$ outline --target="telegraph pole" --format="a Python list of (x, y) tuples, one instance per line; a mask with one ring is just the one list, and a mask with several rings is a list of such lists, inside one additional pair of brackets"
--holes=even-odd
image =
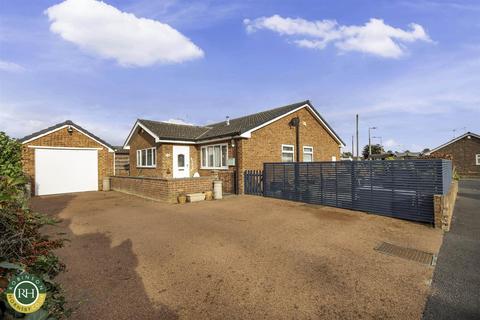
[(354, 135), (352, 135), (351, 146), (351, 150), (352, 158), (354, 158)]
[(371, 144), (371, 130), (374, 130), (378, 128), (376, 127), (369, 127), (368, 130), (368, 137), (369, 151), (368, 158), (370, 161), (372, 153)]
[(359, 124), (359, 117), (357, 113), (356, 115), (356, 160), (359, 160), (359, 128), (358, 130)]

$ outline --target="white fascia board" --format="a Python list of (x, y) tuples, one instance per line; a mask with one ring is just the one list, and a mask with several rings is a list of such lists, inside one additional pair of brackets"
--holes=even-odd
[(180, 144), (196, 144), (196, 142), (192, 141), (177, 140), (173, 140), (159, 139), (159, 140), (155, 142), (165, 143)]
[(51, 149), (76, 150), (102, 150), (102, 148), (84, 147), (75, 147), (49, 146), (41, 146), (29, 145), (28, 148), (37, 149)]
[[(70, 126), (74, 128), (79, 132), (98, 143), (98, 144), (102, 145), (107, 148), (109, 152), (114, 152), (114, 150), (108, 146), (101, 142), (96, 139), (90, 135), (84, 132), (74, 125), (67, 125), (69, 124), (56, 128), (45, 133), (38, 135), (27, 140), (22, 142), (22, 144), (25, 144), (29, 142), (52, 133)], [(86, 148), (79, 148), (82, 149), (88, 149)], [(95, 149), (99, 149), (97, 148), (92, 148)]]
[(40, 134), (22, 142), (22, 144), (25, 144), (29, 142), (37, 139), (52, 133), (56, 131), (60, 130), (69, 126), (70, 125), (66, 125), (59, 127), (42, 134)]
[(332, 132), (326, 124), (317, 114), (310, 106), (309, 104), (305, 104), (284, 114), (278, 117), (264, 123), (254, 128), (247, 131), (240, 135), (240, 137), (247, 138), (251, 138), (251, 133), (270, 124), (291, 114), (303, 108), (308, 108), (314, 116), (330, 134), (342, 147), (343, 144), (336, 134)]
[(155, 140), (155, 142), (160, 142), (160, 141), (159, 137), (150, 130), (144, 125), (137, 120), (134, 125), (129, 134), (123, 146), (124, 149), (129, 149), (130, 147), (128, 143), (129, 143), (131, 138), (136, 130), (136, 128), (140, 126), (140, 127), (153, 137)]
[(158, 142), (163, 143), (171, 143), (182, 144), (197, 145), (201, 145), (210, 143), (215, 142), (228, 140), (237, 138), (241, 138), (243, 136), (227, 136), (227, 137), (211, 139), (209, 140), (194, 141), (174, 140), (168, 140), (164, 139), (158, 140)]

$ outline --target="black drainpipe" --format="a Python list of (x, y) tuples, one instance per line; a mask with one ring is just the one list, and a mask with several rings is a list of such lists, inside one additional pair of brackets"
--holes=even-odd
[(296, 117), (291, 120), (290, 124), (295, 127), (296, 133), (296, 157), (295, 162), (297, 162), (298, 163), (294, 165), (295, 185), (295, 198), (296, 200), (300, 200), (300, 196), (298, 191), (299, 177), (299, 167), (298, 162), (300, 162), (300, 131), (299, 133), (300, 127), (300, 121), (299, 117)]
[(291, 120), (290, 125), (296, 128), (296, 157), (295, 161), (298, 162), (300, 161), (300, 121), (299, 117), (296, 117)]
[(236, 139), (235, 141), (234, 139), (235, 149), (235, 168), (234, 187), (234, 193), (238, 195), (240, 192), (239, 193), (240, 183), (240, 178), (239, 165), (239, 161), (238, 154), (239, 156), (238, 148), (240, 139)]

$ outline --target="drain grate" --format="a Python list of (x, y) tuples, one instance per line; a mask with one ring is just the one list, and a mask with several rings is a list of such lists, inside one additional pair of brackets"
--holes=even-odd
[(378, 251), (388, 255), (394, 256), (413, 261), (429, 265), (434, 265), (436, 258), (434, 254), (410, 248), (403, 247), (388, 243), (383, 242), (374, 249)]

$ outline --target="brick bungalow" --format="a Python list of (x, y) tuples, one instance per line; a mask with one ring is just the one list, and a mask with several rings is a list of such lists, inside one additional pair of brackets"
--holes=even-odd
[(435, 155), (439, 156), (448, 155), (452, 157), (452, 160), (458, 174), (462, 177), (471, 177), (480, 178), (480, 136), (477, 134), (468, 132), (456, 138), (455, 138), (444, 144), (428, 152), (427, 155)]
[(95, 135), (69, 120), (68, 120), (29, 135), (19, 140), (22, 144), (22, 160), (24, 171), (31, 181), (31, 187), (32, 195), (45, 195), (63, 193), (102, 190), (102, 179), (114, 173), (114, 151), (111, 145)]
[(264, 162), (323, 161), (336, 161), (340, 156), (340, 148), (344, 143), (308, 100), (297, 103), (261, 112), (204, 126), (195, 126), (174, 124), (150, 120), (138, 119), (132, 128), (123, 147), (130, 150), (130, 177), (150, 177), (171, 179), (197, 177), (216, 176), (224, 182), (224, 192), (243, 193), (243, 174), (245, 170), (262, 170)]

